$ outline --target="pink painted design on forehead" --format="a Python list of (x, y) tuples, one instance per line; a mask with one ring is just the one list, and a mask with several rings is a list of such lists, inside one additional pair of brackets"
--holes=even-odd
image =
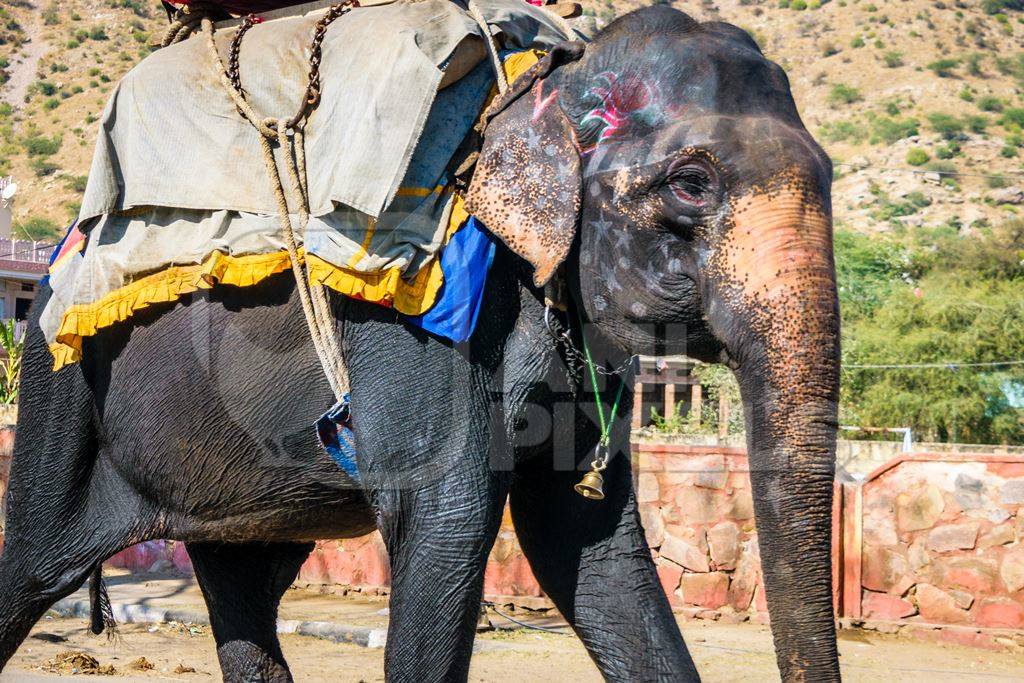
[(664, 108), (660, 106), (660, 92), (655, 85), (646, 81), (636, 74), (621, 79), (614, 71), (601, 72), (596, 78), (602, 83), (590, 89), (587, 96), (599, 98), (600, 104), (582, 117), (581, 124), (597, 122), (600, 127), (600, 132), (596, 141), (584, 151), (590, 152), (598, 145), (622, 131), (632, 116), (645, 111), (650, 116), (656, 116)]

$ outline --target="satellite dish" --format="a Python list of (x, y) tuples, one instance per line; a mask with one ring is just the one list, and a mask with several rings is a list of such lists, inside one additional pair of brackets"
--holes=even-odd
[(18, 189), (18, 185), (13, 182), (6, 184), (0, 192), (0, 196), (3, 200), (8, 201), (14, 197)]

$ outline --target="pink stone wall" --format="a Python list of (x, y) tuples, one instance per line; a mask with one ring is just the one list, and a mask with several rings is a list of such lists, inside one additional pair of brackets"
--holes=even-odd
[(861, 594), (844, 596), (849, 616), (880, 620), (892, 620), (1001, 629), (1024, 629), (1024, 460), (1019, 456), (923, 453), (899, 458), (872, 473), (862, 486), (847, 488), (851, 507), (860, 507), (862, 521), (860, 558), (852, 547), (844, 569), (854, 578), (859, 575)]
[[(859, 482), (837, 485), (833, 519), (834, 580), (837, 614), (851, 623), (920, 625), (925, 632), (933, 625), (947, 626), (964, 643), (981, 644), (987, 629), (1024, 630), (1024, 455), (921, 453), (898, 457)], [(635, 480), (641, 516), (662, 583), (675, 610), (688, 616), (733, 621), (767, 618), (745, 449), (634, 443)], [(391, 581), (387, 555), (378, 533), (356, 539), (320, 541), (301, 570), (299, 581), (310, 584), (331, 584), (384, 592)], [(548, 604), (522, 553), (507, 510), (485, 576), (485, 595), (533, 606)], [(110, 564), (145, 571), (152, 569), (192, 571), (183, 543), (149, 540), (112, 557)], [(4, 431), (0, 431), (0, 473), (9, 450)]]
[(693, 616), (734, 618), (765, 610), (763, 590), (746, 454), (744, 449), (650, 444), (637, 446), (635, 455), (638, 499), (641, 516), (663, 586), (674, 608)]

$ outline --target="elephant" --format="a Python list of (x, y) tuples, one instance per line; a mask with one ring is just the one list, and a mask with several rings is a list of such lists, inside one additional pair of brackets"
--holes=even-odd
[[(7, 505), (7, 537), (0, 563), (0, 666), (6, 663), (45, 609), (80, 586), (107, 557), (137, 542), (165, 537), (185, 542), (208, 608), (225, 681), (292, 679), (274, 630), (278, 603), (318, 538), (351, 538), (380, 529), (393, 576), (384, 671), (390, 680), (466, 680), (482, 594), (484, 567), (508, 501), (519, 542), (538, 581), (609, 681), (700, 679), (664, 592), (641, 526), (629, 455), (630, 371), (599, 373), (592, 387), (573, 360), (583, 345), (604, 368), (626, 367), (630, 354), (681, 354), (731, 367), (741, 389), (766, 597), (779, 667), (783, 680), (839, 680), (831, 588), (831, 519), (839, 372), (839, 323), (830, 208), (831, 161), (801, 122), (786, 76), (743, 30), (726, 23), (698, 21), (667, 6), (651, 6), (613, 20), (588, 43), (557, 46), (491, 106), (466, 201), (498, 243), (473, 339), (463, 345), (446, 342), (402, 321), (392, 309), (335, 295), (331, 301), (350, 379), (358, 474), (351, 477), (322, 451), (310, 426), (333, 397), (313, 348), (290, 273), (248, 288), (218, 287), (153, 307), (86, 340), (81, 363), (55, 372), (36, 319), (51, 292), (40, 291), (27, 335), (20, 411)], [(604, 501), (589, 500), (573, 491), (602, 437), (598, 408), (608, 415), (617, 392), (623, 405), (610, 419)]]

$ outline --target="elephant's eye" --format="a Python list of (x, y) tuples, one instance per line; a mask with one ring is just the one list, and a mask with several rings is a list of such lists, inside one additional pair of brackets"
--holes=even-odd
[(686, 203), (701, 206), (705, 204), (708, 192), (712, 183), (712, 177), (708, 170), (701, 166), (690, 163), (685, 163), (673, 167), (669, 172), (667, 183), (677, 198)]

